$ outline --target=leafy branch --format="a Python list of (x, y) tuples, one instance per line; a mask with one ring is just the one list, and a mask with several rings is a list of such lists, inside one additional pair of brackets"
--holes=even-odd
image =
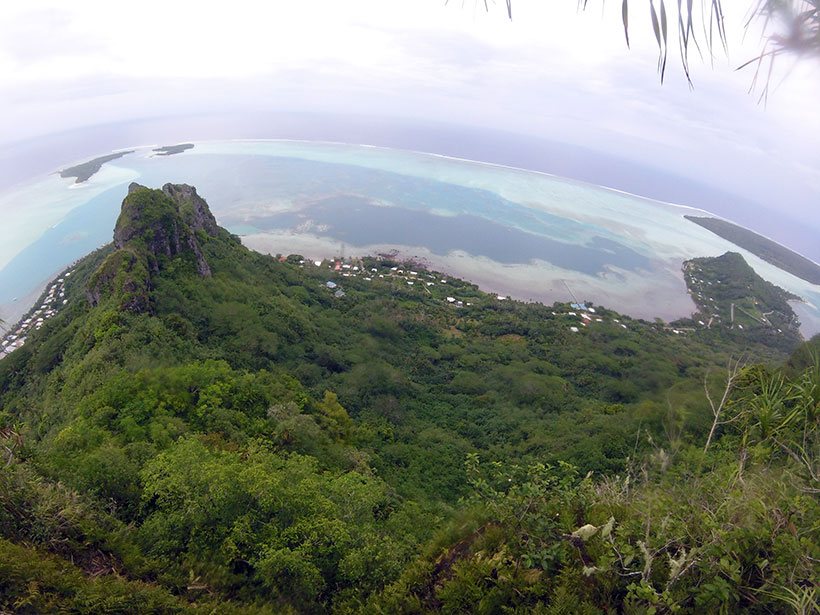
[[(759, 53), (736, 68), (740, 71), (750, 66), (757, 66), (749, 91), (755, 90), (758, 86), (762, 72), (767, 74), (759, 100), (766, 101), (776, 58), (787, 53), (791, 55), (820, 57), (820, 0), (757, 0), (751, 6), (744, 25), (747, 31), (758, 21), (762, 22), (761, 38), (766, 42)], [(704, 50), (708, 53), (710, 61), (714, 61), (714, 48), (721, 47), (725, 55), (728, 51), (725, 19), (722, 0), (701, 0), (697, 6), (694, 0), (675, 0), (677, 14), (676, 27), (681, 65), (689, 86), (693, 86), (691, 77), (689, 53), (693, 47), (702, 58)], [(658, 71), (662, 84), (665, 77), (669, 47), (669, 13), (666, 0), (648, 0), (652, 28), (658, 47)], [(638, 0), (621, 0), (621, 18), (627, 47), (631, 49), (630, 34), (630, 10)], [(512, 0), (505, 0), (507, 16), (512, 20)], [(585, 11), (589, 4), (589, 0), (578, 0), (578, 10)], [(696, 23), (701, 22), (703, 49), (698, 39)], [(476, 0), (482, 3), (486, 11), (490, 11), (489, 0)]]
[(704, 448), (704, 453), (708, 452), (708, 450), (718, 427), (726, 424), (735, 419), (725, 419), (725, 411), (729, 397), (736, 384), (738, 378), (744, 366), (740, 359), (733, 361), (730, 359), (727, 365), (727, 372), (724, 390), (720, 399), (717, 403), (712, 396), (708, 384), (708, 371), (704, 378), (704, 389), (713, 417), (713, 421)]

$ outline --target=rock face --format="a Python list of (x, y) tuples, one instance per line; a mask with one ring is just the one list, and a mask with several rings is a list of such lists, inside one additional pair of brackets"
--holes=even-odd
[(180, 213), (185, 223), (189, 225), (194, 231), (202, 230), (212, 237), (216, 237), (219, 233), (219, 227), (205, 200), (198, 195), (195, 187), (184, 184), (168, 184), (163, 185), (162, 191), (178, 204)]
[(194, 256), (198, 272), (203, 276), (211, 276), (211, 270), (202, 253), (196, 234), (200, 230), (211, 236), (218, 235), (218, 226), (206, 203), (191, 186), (166, 184), (162, 190), (153, 190), (131, 183), (114, 231), (114, 244), (119, 250), (133, 244), (142, 244), (148, 257), (149, 270), (155, 273), (160, 269), (161, 257), (172, 258), (188, 252)]
[(120, 249), (109, 255), (92, 276), (86, 288), (86, 296), (91, 305), (97, 305), (108, 293), (116, 293), (119, 299), (119, 305), (122, 309), (133, 312), (144, 312), (150, 310), (150, 276), (145, 266), (144, 260), (134, 251), (127, 249)]
[(189, 261), (200, 276), (211, 277), (212, 271), (202, 251), (202, 243), (220, 235), (220, 229), (206, 202), (197, 193), (194, 187), (186, 185), (167, 184), (160, 190), (153, 190), (132, 182), (124, 200), (114, 233), (115, 252), (109, 255), (90, 279), (86, 294), (92, 305), (97, 305), (108, 292), (118, 294), (122, 308), (132, 311), (144, 311), (150, 309), (151, 278), (172, 259), (184, 259)]

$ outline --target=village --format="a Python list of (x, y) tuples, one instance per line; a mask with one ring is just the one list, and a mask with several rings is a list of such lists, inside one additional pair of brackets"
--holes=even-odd
[[(492, 293), (486, 294), (479, 291), (472, 285), (456, 280), (439, 273), (429, 271), (422, 263), (413, 262), (397, 263), (393, 254), (384, 257), (352, 258), (339, 257), (330, 259), (312, 261), (299, 258), (298, 263), (300, 267), (314, 267), (331, 272), (333, 276), (324, 283), (325, 287), (335, 298), (340, 299), (346, 296), (344, 285), (345, 279), (359, 279), (365, 282), (381, 281), (400, 285), (407, 291), (423, 292), (454, 309), (471, 308), (481, 300), (509, 301), (511, 297)], [(609, 316), (602, 316), (590, 303), (577, 301), (573, 294), (573, 302), (565, 304), (555, 304), (552, 316), (569, 318), (567, 330), (572, 333), (579, 333), (585, 328), (610, 321), (621, 329), (629, 329), (620, 319)], [(280, 256), (279, 261), (286, 262), (286, 257)], [(469, 287), (467, 294), (462, 293)], [(674, 331), (677, 335), (683, 331)]]
[(56, 315), (63, 306), (69, 302), (66, 296), (65, 285), (66, 281), (72, 274), (74, 270), (69, 270), (48, 285), (38, 301), (29, 313), (7, 332), (0, 342), (0, 360), (24, 345), (31, 333), (42, 328), (46, 321)]
[[(407, 292), (423, 293), (454, 309), (465, 309), (489, 300), (498, 302), (510, 300), (509, 296), (482, 293), (472, 285), (436, 272), (430, 272), (422, 262), (398, 262), (394, 255), (382, 255), (377, 257), (340, 257), (318, 260), (279, 256), (279, 262), (292, 262), (302, 268), (309, 267), (323, 270), (329, 273), (323, 287), (336, 299), (343, 299), (347, 293), (345, 281), (359, 280), (365, 283), (377, 282), (388, 283)], [(67, 303), (65, 285), (74, 270), (69, 270), (49, 284), (34, 308), (4, 335), (0, 343), (0, 360), (24, 345), (32, 332), (38, 330)], [(663, 325), (663, 329), (675, 335), (682, 335), (694, 331), (697, 326), (708, 328), (721, 322), (719, 302), (709, 295), (709, 287), (721, 283), (718, 279), (707, 280), (697, 276), (702, 271), (690, 261), (684, 268), (688, 290), (700, 309), (700, 313), (688, 327), (681, 324)], [(596, 309), (591, 303), (578, 301), (565, 281), (572, 302), (556, 303), (551, 313), (554, 317), (567, 318), (567, 332), (580, 333), (585, 328), (609, 322), (623, 329), (629, 329), (628, 325), (601, 308)], [(742, 328), (741, 323), (735, 323), (738, 328)]]
[(708, 328), (722, 324), (730, 329), (744, 330), (744, 322), (747, 327), (764, 327), (783, 335), (782, 322), (780, 327), (772, 320), (771, 315), (782, 316), (776, 312), (784, 311), (782, 306), (767, 305), (772, 302), (772, 294), (783, 293), (785, 300), (789, 298), (785, 292), (771, 285), (771, 291), (765, 287), (765, 283), (755, 288), (755, 280), (750, 276), (730, 275), (724, 270), (738, 265), (731, 259), (724, 263), (719, 259), (695, 259), (685, 263), (683, 269), (688, 291), (699, 310), (699, 314), (693, 319), (698, 325)]

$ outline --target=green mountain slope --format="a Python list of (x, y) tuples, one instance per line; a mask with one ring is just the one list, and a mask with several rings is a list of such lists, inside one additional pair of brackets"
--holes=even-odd
[(762, 279), (746, 262), (739, 253), (728, 252), (718, 257), (696, 258), (685, 262), (683, 266), (684, 277), (693, 300), (699, 309), (691, 318), (678, 320), (675, 325), (681, 327), (709, 327), (721, 332), (725, 339), (752, 340), (768, 346), (781, 348), (787, 352), (795, 347), (801, 339), (798, 318), (787, 301), (801, 299)]
[[(789, 508), (792, 525), (816, 515), (816, 502), (798, 497), (805, 483), (791, 431), (816, 427), (811, 410), (811, 350), (802, 349), (779, 390), (784, 396), (762, 436), (749, 402), (787, 357), (781, 344), (771, 347), (743, 335), (723, 340), (710, 330), (682, 336), (607, 310), (502, 302), (464, 282), (383, 259), (316, 265), (296, 256), (277, 259), (250, 252), (219, 226), (193, 187), (170, 185), (154, 191), (133, 184), (123, 204), (112, 244), (82, 260), (65, 283), (67, 304), (0, 364), (0, 531), (1, 535), (0, 609), (132, 612), (195, 609), (260, 612), (379, 612), (446, 610), (498, 612), (502, 605), (553, 610), (562, 603), (588, 609), (622, 608), (626, 601), (642, 608), (751, 605), (748, 585), (767, 591), (803, 588), (804, 553), (816, 548), (816, 537), (801, 530), (789, 544), (772, 543), (769, 511)], [(737, 481), (737, 450), (745, 451), (742, 487), (723, 514), (742, 509), (773, 476), (784, 487), (761, 501), (762, 517), (736, 523), (750, 544), (773, 550), (764, 567), (726, 571), (728, 586), (705, 590), (697, 603), (678, 597), (685, 588), (699, 587), (728, 552), (716, 536), (676, 529), (673, 549), (662, 519), (680, 501), (700, 493), (717, 507), (727, 479)], [(770, 366), (742, 370), (716, 430), (703, 387), (720, 388), (719, 369), (742, 353)], [(607, 538), (593, 549), (570, 533), (584, 523), (603, 527), (610, 515), (617, 519), (618, 569)], [(643, 552), (635, 539), (649, 505), (658, 566), (631, 578)], [(679, 592), (663, 597), (661, 580), (682, 552), (708, 545), (713, 549), (697, 563), (682, 559)], [(695, 503), (678, 509), (682, 519), (703, 514)], [(698, 453), (710, 429), (717, 434), (710, 452)], [(769, 608), (783, 601), (760, 593), (757, 601)]]
[(762, 259), (800, 278), (815, 284), (820, 284), (820, 266), (812, 261), (775, 242), (752, 231), (724, 220), (710, 217), (700, 217), (687, 215), (685, 218), (709, 230), (715, 234), (756, 255)]

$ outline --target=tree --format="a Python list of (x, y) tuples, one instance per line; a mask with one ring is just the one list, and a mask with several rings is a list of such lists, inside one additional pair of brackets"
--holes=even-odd
[(704, 453), (708, 452), (708, 450), (713, 439), (718, 426), (723, 425), (732, 419), (725, 419), (725, 410), (731, 394), (735, 386), (743, 366), (739, 360), (734, 361), (730, 360), (727, 366), (727, 371), (726, 382), (723, 393), (717, 404), (710, 392), (708, 381), (708, 371), (704, 378), (704, 389), (713, 417), (713, 421), (704, 448)]

